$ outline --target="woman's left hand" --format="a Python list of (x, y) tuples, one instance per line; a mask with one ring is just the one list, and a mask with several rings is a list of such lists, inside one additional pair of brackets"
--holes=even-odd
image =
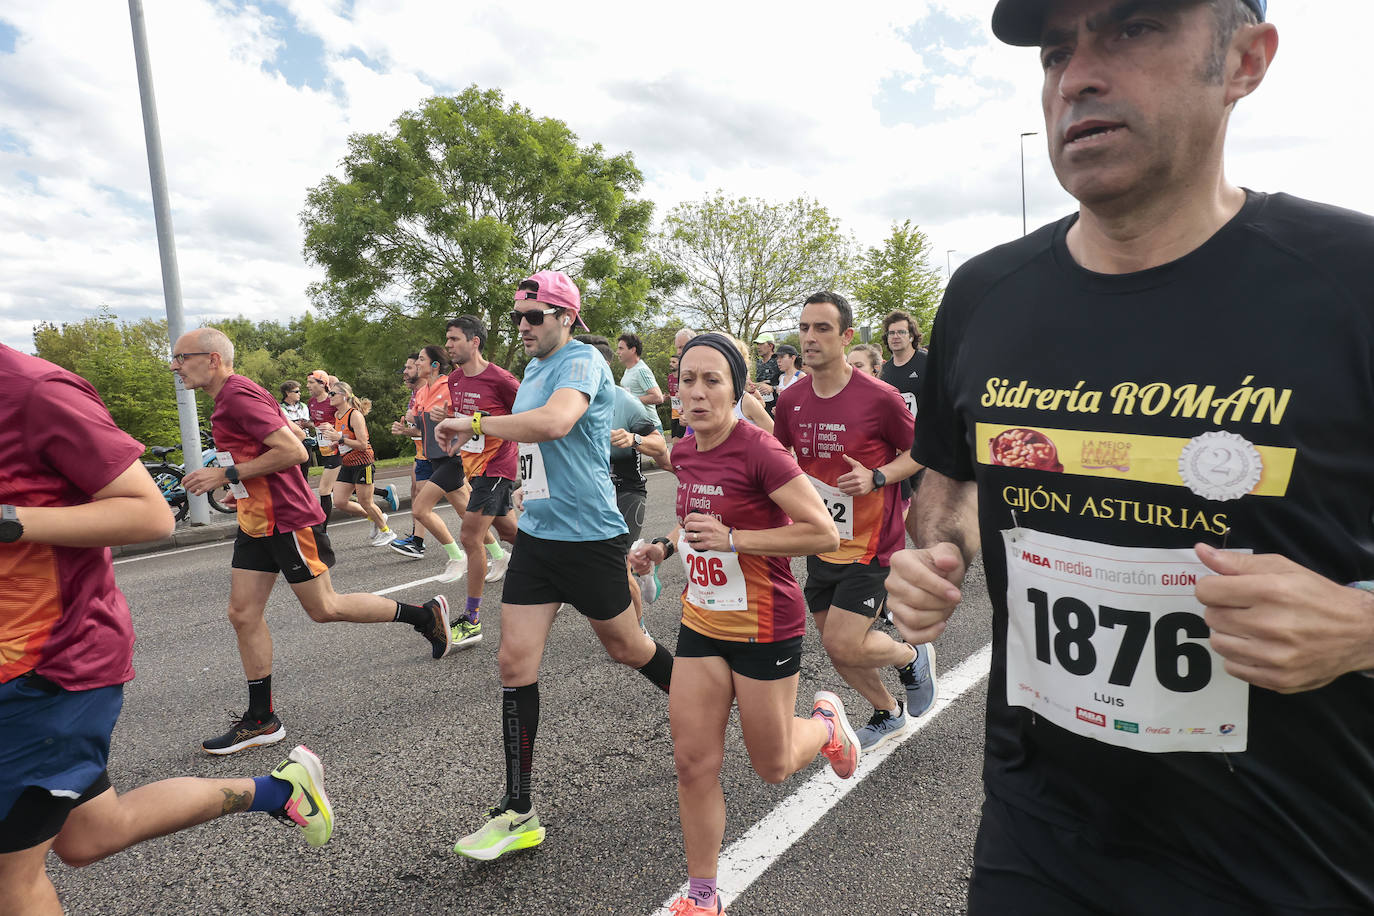
[(699, 551), (730, 551), (729, 539), (730, 529), (713, 516), (692, 512), (683, 519), (683, 529), (687, 543), (693, 549)]

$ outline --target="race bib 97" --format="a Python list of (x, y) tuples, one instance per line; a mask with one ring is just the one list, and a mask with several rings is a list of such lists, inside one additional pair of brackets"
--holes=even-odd
[(1064, 729), (1097, 741), (1144, 752), (1241, 752), (1247, 748), (1249, 685), (1225, 672), (1222, 660), (1210, 647), (1202, 607), (1193, 595), (1197, 579), (1210, 573), (1191, 550), (1116, 547), (1018, 528), (1002, 532), (1008, 572), (1007, 702), (1030, 709)]
[(548, 480), (541, 451), (538, 443), (519, 443), (519, 471), (525, 493), (523, 497), (525, 501), (548, 498), (550, 494)]

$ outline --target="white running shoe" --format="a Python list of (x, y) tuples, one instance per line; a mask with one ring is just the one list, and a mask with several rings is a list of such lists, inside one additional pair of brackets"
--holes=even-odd
[(369, 543), (375, 547), (382, 547), (389, 546), (396, 538), (395, 532), (388, 530), (378, 530)]
[(488, 571), (485, 577), (485, 582), (496, 582), (502, 579), (506, 572), (509, 562), (509, 554), (505, 553), (500, 559), (488, 560)]
[(444, 571), (438, 576), (438, 581), (444, 583), (450, 583), (456, 581), (465, 577), (467, 569), (467, 560), (465, 554), (461, 553), (458, 557), (447, 560)]

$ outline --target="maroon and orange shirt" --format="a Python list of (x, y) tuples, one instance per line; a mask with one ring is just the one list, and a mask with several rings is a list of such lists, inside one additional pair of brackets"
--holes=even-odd
[[(695, 436), (689, 434), (674, 446), (671, 459), (677, 479), (676, 510), (678, 522), (693, 512), (714, 516), (728, 527), (751, 530), (775, 528), (791, 524), (790, 518), (768, 495), (803, 474), (796, 461), (767, 433), (749, 422), (737, 422), (729, 437), (718, 447), (699, 453)], [(805, 628), (805, 608), (800, 587), (791, 572), (789, 558), (738, 554), (715, 558), (705, 553), (706, 562), (691, 556), (698, 568), (688, 568), (688, 576), (698, 575), (703, 585), (717, 585), (712, 593), (727, 597), (742, 584), (748, 608), (740, 610), (721, 610), (691, 601), (691, 583), (684, 589), (682, 623), (700, 634), (714, 639), (768, 643), (803, 635)], [(733, 573), (733, 563), (737, 560), (743, 583), (731, 583), (722, 578), (713, 583), (711, 577), (722, 574), (721, 566)]]
[[(132, 653), (134, 637), (128, 604), (115, 583), (110, 549), (65, 547), (31, 543), (0, 544), (0, 683), (33, 670), (68, 690), (84, 690), (124, 683), (133, 678)], [(145, 448), (117, 427), (92, 385), (65, 369), (0, 344), (0, 495), (0, 503), (28, 507), (63, 507), (87, 503), (139, 459)]]
[(891, 555), (905, 546), (905, 533), (900, 486), (891, 485), (862, 496), (847, 497), (838, 491), (837, 480), (852, 470), (846, 455), (870, 469), (880, 467), (911, 447), (914, 436), (914, 419), (900, 394), (892, 386), (866, 373), (854, 372), (845, 387), (836, 395), (824, 399), (815, 394), (810, 375), (798, 380), (780, 393), (775, 413), (775, 435), (781, 444), (794, 450), (798, 464), (816, 486), (842, 535), (839, 550), (818, 557), (833, 564), (869, 563), (876, 558), (880, 565), (888, 566)]
[[(327, 396), (322, 402), (311, 398), (308, 403), (309, 414), (311, 425), (317, 427), (324, 423), (335, 424), (337, 416), (336, 409)], [(321, 455), (334, 455), (338, 453), (337, 446), (330, 444), (328, 440), (321, 437), (317, 439), (317, 447)]]
[[(448, 377), (451, 404), (454, 415), (471, 415), (476, 411), (499, 416), (510, 415), (520, 383), (508, 370), (490, 362), (483, 371), (468, 377), (459, 366)], [(488, 476), (515, 480), (517, 468), (518, 443), (485, 435), (479, 438), (471, 440), (461, 449), (465, 472), (469, 477)]]
[[(236, 465), (251, 461), (270, 449), (263, 443), (270, 435), (288, 424), (279, 406), (265, 389), (243, 376), (231, 375), (216, 397), (211, 422), (216, 449), (228, 452)], [(287, 533), (311, 527), (324, 522), (324, 514), (318, 501), (295, 465), (287, 469), (262, 476), (241, 480), (250, 495), (237, 501), (238, 526), (251, 537), (263, 537), (277, 533)]]

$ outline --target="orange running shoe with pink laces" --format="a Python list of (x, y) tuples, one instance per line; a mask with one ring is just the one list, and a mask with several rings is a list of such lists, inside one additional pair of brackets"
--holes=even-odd
[(683, 896), (674, 901), (669, 907), (669, 911), (672, 916), (724, 916), (723, 907), (718, 896), (715, 907), (711, 908), (702, 907), (689, 897)]
[(814, 696), (812, 718), (820, 718), (833, 724), (833, 737), (820, 751), (829, 760), (836, 775), (844, 779), (852, 777), (859, 763), (860, 745), (857, 736), (850, 726), (840, 698), (830, 691), (819, 691)]

